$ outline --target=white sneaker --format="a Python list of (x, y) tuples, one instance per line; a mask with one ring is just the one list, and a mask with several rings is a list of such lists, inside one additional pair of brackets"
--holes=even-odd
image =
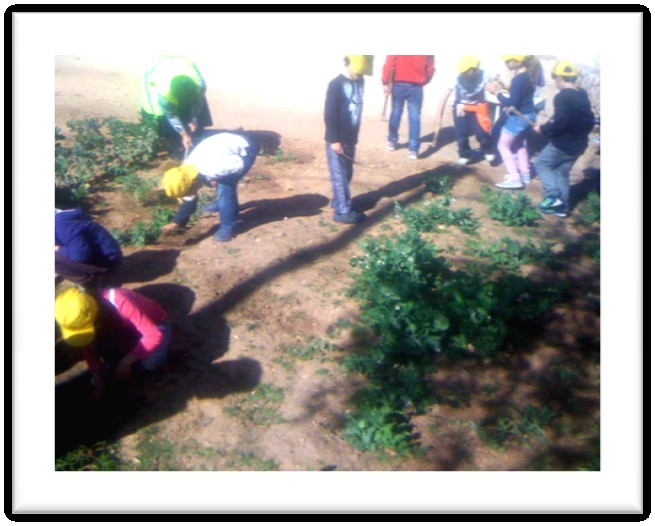
[(493, 154), (486, 154), (485, 157), (486, 161), (491, 162), (495, 159), (495, 155)]
[(414, 151), (410, 151), (408, 155), (409, 159), (415, 160), (418, 159), (418, 152)]
[(519, 180), (510, 179), (507, 175), (504, 180), (499, 183), (495, 183), (496, 187), (504, 189), (519, 189), (523, 188), (523, 183)]
[(457, 164), (462, 166), (467, 165), (470, 161), (470, 159), (466, 158), (459, 158), (457, 162)]
[(521, 176), (521, 180), (524, 185), (526, 185), (530, 183), (531, 181), (529, 174), (528, 176)]

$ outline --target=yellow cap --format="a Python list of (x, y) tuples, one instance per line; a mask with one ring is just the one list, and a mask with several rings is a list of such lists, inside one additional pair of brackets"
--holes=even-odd
[(94, 340), (95, 333), (94, 328), (94, 323), (98, 308), (97, 304), (91, 295), (75, 287), (71, 287), (64, 290), (57, 295), (55, 301), (55, 318), (61, 329), (63, 339), (72, 346), (81, 347), (88, 345)]
[(369, 76), (373, 74), (373, 63), (374, 55), (347, 55), (349, 62), (350, 67), (352, 72), (359, 75), (369, 75)]
[(199, 173), (199, 172), (195, 165), (189, 163), (185, 163), (178, 167), (173, 168), (165, 172), (163, 180), (163, 184), (166, 195), (170, 197), (179, 198), (189, 195), (193, 184)]
[(461, 58), (457, 66), (457, 70), (459, 73), (463, 73), (467, 71), (472, 68), (478, 68), (480, 65), (480, 61), (476, 56), (468, 55)]
[(552, 70), (552, 75), (561, 76), (577, 76), (578, 74), (576, 66), (571, 62), (562, 60), (557, 62), (554, 66)]
[(507, 61), (511, 60), (515, 60), (519, 62), (523, 62), (528, 56), (529, 55), (502, 55), (501, 57), (503, 61), (507, 62)]

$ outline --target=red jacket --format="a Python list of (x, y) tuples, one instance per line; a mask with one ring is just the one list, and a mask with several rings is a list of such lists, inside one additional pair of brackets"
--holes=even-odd
[[(386, 86), (393, 82), (406, 82), (418, 84), (422, 86), (430, 82), (435, 71), (433, 55), (388, 55), (383, 68), (382, 77), (382, 84)], [(390, 83), (390, 72), (394, 72), (393, 78)]]

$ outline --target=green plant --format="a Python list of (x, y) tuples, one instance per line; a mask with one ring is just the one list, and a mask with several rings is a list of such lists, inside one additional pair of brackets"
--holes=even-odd
[(277, 148), (273, 153), (271, 157), (272, 161), (277, 162), (292, 162), (298, 159), (295, 154), (291, 152), (285, 151), (281, 148)]
[(591, 258), (595, 264), (600, 265), (601, 259), (601, 246), (600, 237), (596, 235), (596, 236), (584, 238), (582, 248), (584, 254)]
[(116, 177), (116, 181), (120, 183), (126, 192), (130, 193), (139, 205), (147, 205), (157, 200), (153, 195), (159, 185), (159, 181), (154, 178), (146, 178), (139, 176), (136, 172), (130, 171), (129, 173)]
[(235, 403), (224, 410), (228, 415), (238, 418), (246, 425), (266, 425), (285, 422), (278, 410), (284, 398), (284, 390), (268, 384), (261, 384), (252, 391), (244, 395), (237, 397)]
[(472, 212), (468, 208), (456, 210), (450, 208), (451, 198), (447, 196), (438, 200), (428, 201), (423, 201), (421, 209), (415, 208), (403, 209), (397, 201), (395, 204), (395, 213), (397, 217), (400, 217), (408, 228), (420, 232), (437, 232), (439, 226), (456, 226), (465, 233), (472, 234), (476, 232), (480, 225), (478, 220), (472, 217)]
[(339, 349), (336, 345), (325, 341), (320, 338), (314, 338), (307, 341), (304, 345), (298, 344), (287, 344), (279, 346), (279, 350), (285, 354), (291, 357), (303, 360), (324, 359), (327, 353), (335, 351)]
[(272, 458), (262, 459), (252, 452), (248, 452), (234, 451), (227, 460), (226, 466), (231, 469), (240, 469), (249, 468), (255, 471), (274, 471), (278, 470), (278, 463)]
[(491, 218), (509, 226), (535, 226), (539, 223), (541, 216), (528, 196), (523, 193), (518, 193), (514, 194), (509, 192), (499, 191), (494, 192), (489, 187), (483, 187), (483, 201), (488, 205), (489, 215)]
[(174, 445), (166, 438), (158, 437), (159, 430), (157, 426), (152, 426), (144, 431), (137, 445), (137, 449), (139, 453), (138, 461), (138, 471), (175, 471), (180, 469), (176, 459), (177, 453)]
[(587, 200), (580, 204), (578, 208), (579, 213), (576, 219), (577, 222), (585, 225), (600, 224), (601, 215), (600, 206), (600, 194), (597, 192), (592, 192), (587, 195)]
[(347, 412), (345, 421), (344, 434), (346, 440), (359, 450), (370, 451), (380, 451), (391, 449), (401, 454), (405, 454), (415, 451), (417, 446), (412, 435), (413, 428), (407, 415), (397, 407), (387, 402), (382, 392), (374, 391), (364, 391), (355, 402), (356, 410), (352, 412)]
[(494, 266), (502, 267), (511, 270), (518, 270), (521, 266), (539, 261), (548, 264), (552, 262), (551, 251), (553, 244), (542, 241), (540, 246), (536, 246), (530, 240), (523, 244), (508, 237), (504, 237), (498, 242), (493, 242), (487, 245), (481, 241), (477, 240), (469, 240), (467, 243), (467, 253), (476, 257), (489, 259)]
[(436, 195), (450, 195), (453, 188), (454, 184), (449, 175), (443, 174), (439, 174), (434, 172), (430, 172), (426, 175), (424, 180), (427, 190)]
[(175, 215), (175, 211), (167, 208), (157, 207), (153, 213), (152, 219), (150, 223), (146, 223), (142, 221), (137, 222), (131, 229), (124, 231), (120, 231), (116, 229), (112, 229), (112, 233), (119, 243), (123, 246), (143, 246), (152, 244), (157, 241), (161, 233), (163, 226), (171, 221)]
[(102, 442), (89, 446), (80, 446), (73, 450), (57, 458), (55, 462), (55, 471), (117, 471), (123, 469), (123, 462), (118, 454), (116, 445)]
[(547, 440), (545, 434), (545, 429), (558, 415), (546, 406), (539, 408), (528, 403), (520, 412), (516, 420), (508, 416), (503, 416), (498, 418), (494, 421), (483, 425), (476, 425), (476, 430), (480, 438), (491, 447), (495, 449), (503, 449), (505, 443), (510, 437), (514, 437), (522, 442), (529, 441), (532, 437), (536, 437), (542, 444), (547, 444)]

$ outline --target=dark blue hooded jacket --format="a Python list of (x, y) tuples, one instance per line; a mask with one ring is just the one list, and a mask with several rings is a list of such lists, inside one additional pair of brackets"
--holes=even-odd
[(60, 246), (58, 253), (70, 260), (100, 267), (113, 268), (119, 265), (122, 259), (122, 252), (118, 242), (104, 227), (90, 219), (81, 209), (73, 209), (69, 210), (60, 210), (55, 212), (55, 244)]

